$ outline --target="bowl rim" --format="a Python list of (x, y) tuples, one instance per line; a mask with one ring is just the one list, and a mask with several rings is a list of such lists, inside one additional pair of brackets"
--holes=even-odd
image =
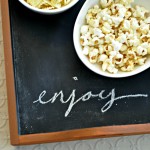
[(17, 0), (20, 2), (26, 7), (37, 12), (42, 13), (48, 13), (46, 14), (51, 13), (53, 13), (62, 12), (70, 8), (76, 4), (79, 0), (73, 0), (68, 4), (67, 5), (57, 9), (52, 10), (40, 9), (33, 6), (29, 4), (24, 0)]
[(93, 64), (89, 62), (88, 58), (82, 53), (82, 48), (79, 41), (78, 37), (79, 31), (79, 20), (83, 19), (85, 19), (81, 17), (82, 10), (83, 11), (84, 11), (87, 4), (89, 0), (87, 0), (84, 4), (79, 13), (75, 22), (74, 28), (73, 31), (73, 41), (75, 49), (76, 52), (79, 58), (84, 65), (89, 69), (99, 75), (100, 75), (111, 78), (124, 78), (136, 75), (148, 69), (149, 67), (150, 69), (150, 62), (146, 63), (142, 66), (137, 66), (133, 71), (129, 72), (124, 72), (120, 71), (120, 75), (119, 73), (113, 74), (109, 73), (105, 71), (106, 72), (102, 71), (99, 67), (99, 70), (97, 70), (94, 66), (98, 64)]

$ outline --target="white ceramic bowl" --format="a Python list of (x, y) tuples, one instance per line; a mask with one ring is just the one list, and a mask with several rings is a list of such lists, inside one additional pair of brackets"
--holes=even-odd
[(26, 7), (33, 11), (41, 14), (52, 15), (61, 13), (69, 9), (75, 5), (79, 0), (72, 0), (69, 4), (58, 9), (50, 10), (39, 9), (30, 5), (26, 2), (23, 0), (19, 0), (19, 2), (20, 2)]
[[(91, 70), (96, 73), (103, 76), (115, 78), (119, 78), (131, 76), (139, 73), (149, 68), (150, 66), (150, 56), (149, 56), (147, 61), (146, 62), (143, 66), (138, 66), (131, 72), (119, 72), (116, 74), (111, 74), (107, 72), (102, 71), (100, 66), (96, 64), (91, 64), (88, 59), (82, 52), (82, 48), (80, 44), (80, 29), (83, 24), (85, 24), (85, 17), (89, 8), (90, 8), (96, 4), (99, 4), (99, 0), (87, 0), (80, 11), (80, 12), (77, 18), (74, 28), (73, 36), (74, 44), (77, 54), (82, 62)], [(135, 4), (141, 5), (150, 10), (150, 0), (135, 0)]]

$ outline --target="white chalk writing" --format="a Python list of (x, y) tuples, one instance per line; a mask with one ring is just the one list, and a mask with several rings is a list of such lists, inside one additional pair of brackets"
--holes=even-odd
[(77, 98), (76, 97), (76, 89), (73, 89), (71, 93), (67, 99), (65, 101), (64, 98), (64, 94), (62, 90), (58, 93), (54, 93), (53, 97), (48, 100), (47, 101), (43, 100), (44, 95), (45, 97), (46, 91), (45, 89), (41, 94), (40, 94), (38, 99), (32, 103), (39, 103), (44, 105), (45, 104), (51, 103), (52, 105), (58, 98), (62, 104), (66, 104), (69, 103), (68, 109), (67, 109), (65, 113), (65, 117), (67, 117), (70, 113), (74, 106), (78, 104), (80, 102), (85, 102), (91, 100), (93, 98), (98, 98), (99, 101), (105, 100), (108, 99), (108, 100), (105, 104), (101, 109), (101, 112), (106, 112), (113, 106), (114, 102), (122, 99), (129, 98), (136, 98), (140, 97), (143, 98), (147, 98), (148, 96), (148, 94), (137, 94), (125, 95), (117, 97), (116, 97), (115, 93), (115, 89), (112, 89), (106, 96), (102, 96), (107, 92), (105, 90), (99, 91), (101, 92), (97, 94), (93, 94), (92, 91), (90, 91), (82, 95), (81, 97)]

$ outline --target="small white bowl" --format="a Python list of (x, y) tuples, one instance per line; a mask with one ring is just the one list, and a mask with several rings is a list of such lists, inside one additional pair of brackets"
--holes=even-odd
[[(121, 71), (116, 74), (112, 74), (107, 72), (102, 71), (100, 65), (95, 64), (91, 64), (88, 59), (82, 52), (83, 51), (81, 46), (80, 43), (80, 29), (83, 24), (85, 24), (85, 17), (87, 13), (88, 9), (89, 9), (95, 5), (95, 4), (99, 4), (99, 0), (87, 0), (80, 11), (80, 12), (75, 23), (73, 35), (74, 44), (77, 54), (80, 59), (84, 64), (87, 67), (92, 71), (100, 75), (113, 78), (120, 78), (132, 76), (137, 74), (149, 68), (150, 66), (150, 56), (148, 56), (148, 58), (146, 62), (143, 66), (137, 66), (133, 71), (129, 72), (121, 72)], [(135, 4), (141, 5), (148, 9), (150, 9), (150, 0), (135, 0)]]
[(50, 10), (41, 9), (34, 7), (29, 4), (24, 0), (20, 0), (18, 1), (24, 5), (24, 6), (33, 11), (41, 14), (52, 15), (61, 13), (69, 9), (75, 5), (79, 0), (72, 0), (69, 4), (58, 9)]

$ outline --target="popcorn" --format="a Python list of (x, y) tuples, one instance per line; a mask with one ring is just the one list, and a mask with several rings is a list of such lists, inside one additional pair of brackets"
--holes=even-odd
[(150, 26), (150, 25), (145, 23), (141, 21), (140, 30), (142, 33), (143, 34), (147, 34), (149, 32)]
[(100, 43), (100, 39), (98, 37), (94, 37), (91, 41), (91, 43), (94, 47), (94, 45), (99, 45)]
[(136, 6), (135, 9), (135, 13), (134, 11), (133, 16), (138, 18), (138, 17), (142, 19), (146, 18), (145, 17), (145, 14), (148, 13), (148, 9), (147, 11), (144, 7)]
[(106, 34), (105, 37), (105, 43), (113, 43), (111, 42), (115, 39), (115, 35), (114, 35), (110, 33), (111, 34)]
[(132, 12), (128, 11), (127, 10), (125, 17), (125, 19), (129, 19), (132, 15)]
[(103, 45), (99, 45), (99, 53), (102, 54), (104, 53), (104, 46)]
[(115, 25), (115, 27), (118, 27), (123, 20), (123, 18), (118, 17), (114, 17), (113, 15), (112, 20)]
[(144, 21), (146, 24), (150, 24), (150, 17), (146, 18), (148, 19), (144, 19), (146, 20)]
[(131, 67), (130, 65), (126, 67), (122, 67), (121, 70), (125, 72), (129, 72), (134, 70), (134, 66), (132, 65)]
[(110, 33), (112, 31), (107, 28), (108, 27), (103, 26), (102, 29), (103, 33), (106, 34)]
[(122, 27), (123, 31), (129, 31), (130, 29), (130, 25), (131, 25), (129, 20), (124, 20), (123, 23), (123, 29)]
[(122, 33), (122, 35), (121, 33), (117, 39), (121, 44), (122, 42), (122, 44), (127, 42), (127, 39), (126, 34)]
[(81, 34), (84, 35), (88, 32), (89, 26), (87, 25), (83, 25), (81, 28)]
[(80, 44), (83, 46), (85, 46), (89, 45), (89, 41), (88, 40), (85, 36), (81, 36), (80, 39)]
[(117, 70), (114, 65), (110, 64), (110, 66), (109, 64), (107, 68), (108, 72), (115, 74), (118, 72), (118, 68)]
[(145, 42), (141, 44), (142, 47), (147, 49), (148, 47), (149, 49), (149, 43), (147, 42)]
[(112, 27), (111, 26), (108, 22), (104, 22), (103, 25), (105, 27), (109, 30), (111, 30)]
[(144, 65), (146, 58), (142, 58), (138, 59), (138, 64), (140, 65)]
[(132, 46), (136, 47), (137, 46), (140, 44), (140, 41), (135, 35), (134, 38), (130, 40), (129, 41), (129, 45)]
[(127, 46), (126, 44), (123, 44), (120, 50), (121, 51), (126, 51), (128, 47)]
[(127, 54), (127, 56), (128, 58), (133, 60), (137, 60), (137, 56), (135, 52), (131, 50), (129, 50)]
[(126, 13), (127, 9), (121, 4), (114, 4), (111, 6), (112, 14), (118, 17), (123, 19)]
[(103, 17), (104, 22), (105, 21), (108, 21), (108, 23), (112, 24), (111, 16), (109, 14), (105, 14)]
[(89, 52), (89, 59), (91, 63), (96, 63), (97, 62), (98, 54), (99, 53), (98, 49), (93, 49), (93, 51)]
[(56, 9), (60, 8), (69, 4), (72, 0), (25, 0), (27, 3), (37, 8), (42, 9), (48, 9), (49, 10)]
[(111, 61), (112, 63), (112, 59), (117, 55), (117, 52), (116, 51), (112, 51), (109, 53), (110, 59), (111, 57)]
[(84, 55), (88, 55), (89, 53), (89, 46), (85, 46), (83, 49), (83, 53)]
[(150, 45), (149, 43), (148, 49), (146, 50), (148, 50), (148, 54), (150, 54)]
[(113, 50), (112, 46), (108, 45), (104, 45), (104, 50), (106, 53), (112, 51)]
[(121, 49), (122, 45), (123, 44), (117, 41), (113, 40), (112, 43), (112, 45), (114, 49), (114, 51), (119, 51)]
[(91, 9), (91, 13), (95, 15), (95, 14), (99, 13), (100, 10), (98, 5), (95, 5), (93, 9)]
[(119, 63), (123, 60), (123, 55), (119, 53), (116, 55), (116, 62)]
[(92, 27), (97, 28), (95, 27), (99, 27), (99, 20), (97, 19), (90, 19), (89, 21), (89, 25)]
[(107, 59), (108, 59), (108, 56), (105, 54), (103, 54), (99, 56), (99, 63), (100, 61), (103, 62)]
[(97, 14), (103, 18), (104, 17), (106, 17), (107, 19), (107, 16), (109, 20), (111, 16), (110, 17), (111, 11), (107, 8), (103, 9), (102, 9), (100, 13)]
[(108, 66), (109, 65), (107, 61), (104, 61), (102, 65), (102, 70), (105, 71), (107, 70)]
[(86, 16), (86, 20), (88, 24), (89, 22), (92, 18), (93, 18), (92, 13), (88, 13)]
[(105, 36), (102, 32), (103, 31), (98, 28), (94, 28), (93, 32), (94, 31), (93, 37), (94, 36), (98, 36), (96, 37), (101, 38)]
[(141, 36), (140, 37), (140, 38), (142, 42), (146, 42), (150, 43), (150, 35), (143, 35)]
[(104, 42), (105, 42), (103, 38), (102, 39), (101, 38), (99, 42), (101, 43), (99, 44), (104, 44)]
[(127, 5), (132, 4), (130, 3), (134, 2), (134, 0), (116, 0), (117, 3), (120, 3), (126, 6)]
[(101, 66), (102, 70), (114, 74), (120, 71), (126, 72), (133, 71), (136, 66), (140, 65), (144, 65), (147, 59), (147, 55), (150, 54), (150, 17), (145, 15), (149, 12), (145, 8), (138, 6), (134, 8), (130, 5), (133, 0), (100, 0), (100, 6), (96, 5), (92, 8), (88, 10), (86, 17), (86, 24), (81, 27), (80, 36), (80, 42), (83, 49), (83, 54), (86, 55), (89, 60), (92, 64), (98, 64)]
[(131, 25), (132, 29), (136, 30), (140, 27), (137, 19), (135, 18), (131, 18)]
[(137, 54), (141, 56), (143, 56), (147, 55), (148, 52), (147, 49), (141, 46), (138, 46), (137, 50)]
[(113, 1), (114, 0), (101, 0), (100, 3), (100, 4), (102, 8), (106, 8), (106, 7), (110, 6)]

